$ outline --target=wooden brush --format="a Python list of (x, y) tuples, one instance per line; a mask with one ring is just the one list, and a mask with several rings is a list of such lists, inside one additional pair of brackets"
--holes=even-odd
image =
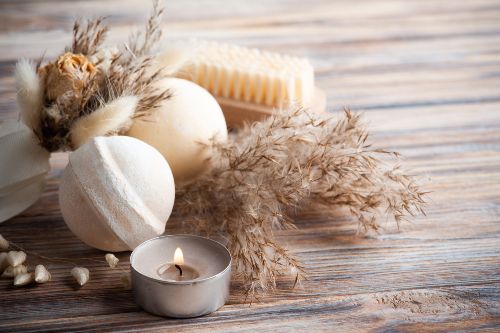
[(181, 78), (190, 80), (200, 85), (209, 91), (215, 96), (223, 111), (228, 125), (232, 127), (238, 127), (245, 123), (261, 120), (271, 114), (291, 105), (299, 105), (309, 109), (314, 112), (324, 112), (326, 103), (326, 97), (323, 91), (314, 86), (314, 71), (308, 59), (296, 57), (233, 45), (222, 44), (214, 42), (199, 41), (194, 44), (194, 51), (189, 60), (176, 75)]

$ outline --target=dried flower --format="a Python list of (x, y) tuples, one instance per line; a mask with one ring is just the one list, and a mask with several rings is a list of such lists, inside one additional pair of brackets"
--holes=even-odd
[(121, 274), (120, 279), (122, 283), (124, 289), (127, 290), (131, 290), (132, 287), (131, 276), (130, 272), (125, 272)]
[(3, 272), (1, 276), (1, 277), (6, 278), (12, 278), (20, 274), (28, 273), (27, 272), (27, 268), (26, 266), (21, 264), (22, 265), (14, 266), (16, 267), (10, 266), (8, 266)]
[(45, 283), (51, 280), (51, 275), (47, 269), (42, 265), (37, 265), (35, 269), (35, 271), (34, 278), (37, 283)]
[(9, 247), (9, 243), (0, 233), (0, 250), (7, 250)]
[(33, 282), (34, 280), (33, 273), (21, 273), (23, 274), (16, 275), (14, 278), (13, 285), (16, 286), (24, 286), (29, 284)]
[(110, 268), (115, 268), (117, 265), (119, 261), (119, 259), (113, 254), (109, 253), (105, 255), (105, 259), (108, 264)]
[(39, 69), (38, 74), (44, 79), (45, 85), (45, 97), (48, 102), (53, 102), (65, 95), (72, 97), (74, 103), (80, 103), (80, 100), (83, 96), (83, 92), (88, 86), (95, 88), (95, 84), (92, 83), (97, 70), (93, 64), (83, 55), (70, 53), (69, 52), (62, 55), (53, 63), (51, 63)]
[(380, 229), (377, 217), (382, 214), (392, 216), (398, 225), (406, 216), (421, 211), (423, 203), (423, 193), (411, 177), (403, 173), (397, 166), (397, 154), (373, 148), (367, 143), (368, 133), (360, 123), (360, 117), (346, 110), (344, 116), (337, 120), (330, 115), (313, 115), (301, 109), (282, 110), (266, 120), (241, 130), (225, 144), (214, 143), (213, 170), (192, 183), (179, 185), (176, 196), (176, 211), (201, 231), (225, 234), (237, 271), (244, 276), (249, 291), (274, 289), (278, 275), (287, 275), (299, 282), (304, 273), (302, 266), (288, 251), (276, 242), (273, 236), (273, 229), (289, 229), (295, 227), (290, 215), (307, 205), (318, 205), (327, 208), (346, 206), (357, 219), (361, 230)]
[(25, 252), (21, 251), (9, 251), (7, 255), (7, 260), (10, 265), (11, 266), (15, 267), (25, 262), (25, 261), (27, 257)]
[(89, 275), (89, 271), (87, 268), (79, 267), (74, 267), (71, 271), (71, 273), (76, 282), (81, 286), (85, 285), (88, 281), (90, 276)]
[(3, 272), (9, 265), (7, 258), (7, 253), (3, 252), (0, 252), (0, 273), (4, 273)]

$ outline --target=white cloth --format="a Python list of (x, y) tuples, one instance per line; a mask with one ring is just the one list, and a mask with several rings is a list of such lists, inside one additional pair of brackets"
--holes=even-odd
[(0, 123), (0, 223), (20, 213), (30, 206), (38, 199), (42, 192), (45, 182), (45, 177), (50, 169), (49, 159), (50, 153), (39, 145), (33, 133), (25, 125), (17, 121), (9, 120)]

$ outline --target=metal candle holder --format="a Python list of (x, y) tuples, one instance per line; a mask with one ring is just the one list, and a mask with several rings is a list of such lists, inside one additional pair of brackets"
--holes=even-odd
[[(231, 272), (231, 256), (226, 247), (215, 241), (203, 237), (191, 235), (167, 235), (151, 239), (141, 244), (132, 252), (130, 260), (134, 298), (137, 304), (147, 311), (155, 315), (179, 318), (188, 318), (200, 316), (213, 312), (223, 306), (228, 298)], [(174, 281), (161, 278), (157, 271), (160, 266), (164, 265), (172, 260), (176, 248), (181, 248), (184, 254), (185, 263), (197, 271), (198, 277), (191, 280)]]

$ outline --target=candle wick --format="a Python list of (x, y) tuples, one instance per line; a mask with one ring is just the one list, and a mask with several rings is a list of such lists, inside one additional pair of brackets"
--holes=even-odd
[(182, 273), (182, 267), (181, 269), (180, 265), (175, 264), (174, 266), (179, 270), (180, 274), (181, 277), (182, 275), (183, 271)]

